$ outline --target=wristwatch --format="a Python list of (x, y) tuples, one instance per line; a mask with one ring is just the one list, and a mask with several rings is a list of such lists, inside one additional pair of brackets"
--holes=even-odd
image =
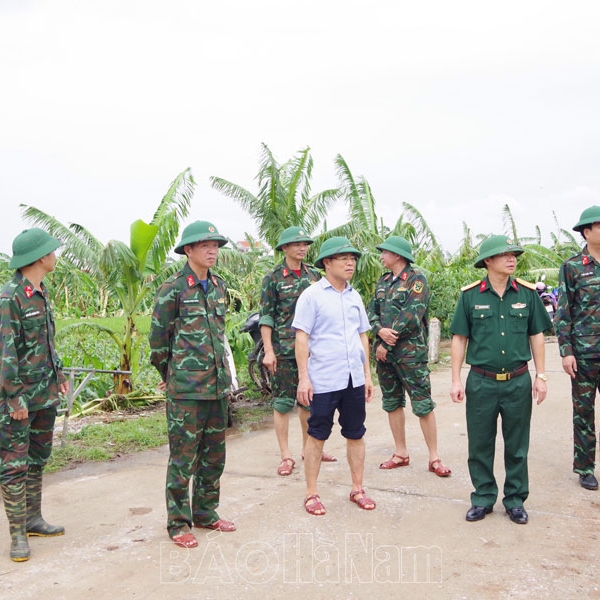
[(540, 373), (536, 374), (536, 377), (541, 379), (542, 381), (547, 382), (547, 376), (544, 374), (538, 374)]

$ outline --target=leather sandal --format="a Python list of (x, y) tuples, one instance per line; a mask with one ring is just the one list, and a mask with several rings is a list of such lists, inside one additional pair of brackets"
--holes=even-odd
[[(372, 510), (376, 508), (376, 503), (371, 499), (367, 497), (365, 492), (362, 488), (361, 490), (352, 491), (349, 498), (351, 502), (356, 503), (361, 509), (368, 510)], [(360, 497), (356, 497), (360, 495)]]
[(451, 474), (451, 470), (443, 465), (440, 458), (437, 459), (429, 463), (429, 471), (434, 473), (440, 477), (446, 477)]
[(326, 510), (320, 499), (319, 494), (314, 494), (309, 496), (305, 499), (304, 504), (306, 510), (309, 514), (319, 516), (326, 514)]
[(193, 525), (196, 527), (210, 529), (214, 530), (218, 530), (222, 532), (231, 532), (236, 531), (236, 527), (234, 523), (230, 521), (221, 518), (209, 525)]
[(291, 474), (295, 465), (295, 461), (291, 458), (283, 458), (277, 470), (277, 474), (280, 476), (287, 476)]
[(198, 546), (198, 543), (195, 537), (191, 532), (175, 535), (171, 538), (175, 544), (181, 547), (188, 548), (193, 548)]
[[(410, 458), (409, 456), (403, 457), (395, 453), (394, 453), (390, 459), (381, 463), (379, 467), (381, 469), (387, 470), (405, 466), (409, 465)], [(399, 462), (394, 461), (394, 457), (400, 459)]]

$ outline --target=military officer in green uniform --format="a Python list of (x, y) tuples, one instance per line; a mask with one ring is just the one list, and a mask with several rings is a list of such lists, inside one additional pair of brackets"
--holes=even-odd
[[(233, 523), (219, 517), (217, 510), (219, 502), (219, 484), (225, 463), (225, 433), (227, 421), (227, 394), (231, 381), (225, 350), (226, 284), (210, 270), (215, 265), (220, 247), (227, 243), (227, 239), (219, 234), (214, 225), (206, 221), (196, 221), (185, 228), (174, 252), (187, 256), (187, 261), (181, 270), (166, 280), (157, 292), (150, 333), (151, 362), (160, 373), (166, 394), (167, 418), (170, 455), (168, 463), (166, 483), (167, 529), (170, 537), (178, 545), (188, 548), (198, 546), (190, 527), (201, 527), (229, 532), (236, 530)], [(192, 480), (191, 503), (189, 489)]]
[(54, 426), (60, 394), (68, 393), (68, 384), (54, 346), (55, 327), (47, 290), (42, 280), (46, 275), (54, 270), (56, 262), (55, 250), (61, 245), (60, 241), (38, 227), (24, 231), (15, 238), (12, 246), (13, 254), (8, 267), (16, 269), (14, 276), (3, 288), (0, 294), (0, 484), (11, 537), (10, 558), (16, 562), (27, 561), (31, 555), (26, 536), (50, 537), (64, 534), (64, 527), (47, 524), (41, 514), (42, 488), (42, 472), (51, 454)]
[[(552, 324), (533, 284), (512, 277), (523, 249), (505, 236), (495, 235), (483, 241), (475, 266), (487, 269), (487, 277), (465, 287), (460, 295), (450, 330), (453, 335), (451, 349), (452, 375), (451, 399), (455, 402), (462, 402), (466, 396), (466, 416), (468, 440), (468, 467), (474, 489), (471, 495), (471, 506), (466, 515), (466, 521), (479, 521), (492, 511), (498, 495), (498, 488), (493, 471), (498, 416), (501, 416), (504, 445), (504, 461), (506, 474), (503, 492), (503, 504), (511, 520), (519, 525), (528, 523), (528, 515), (523, 505), (529, 493), (527, 458), (529, 443), (532, 397), (539, 404), (546, 398), (545, 351), (543, 334)], [(466, 351), (466, 363), (471, 365), (465, 388), (461, 381), (461, 370)], [(533, 388), (527, 366), (532, 354), (536, 372)]]
[(573, 471), (579, 475), (580, 485), (589, 490), (598, 490), (598, 482), (594, 474), (596, 450), (595, 413), (595, 400), (600, 380), (600, 206), (592, 206), (583, 211), (578, 222), (572, 229), (581, 233), (585, 241), (583, 250), (563, 263), (559, 272), (559, 285), (558, 306), (555, 323), (563, 369), (571, 378), (573, 411), (574, 449)]
[(381, 251), (381, 260), (386, 271), (377, 283), (374, 296), (368, 306), (368, 314), (374, 340), (373, 349), (378, 377), (383, 396), (382, 407), (387, 414), (395, 445), (395, 451), (390, 459), (380, 464), (380, 469), (392, 469), (409, 465), (405, 431), (405, 417), (406, 393), (410, 398), (413, 413), (418, 417), (429, 453), (429, 470), (442, 478), (451, 475), (451, 470), (442, 464), (437, 451), (437, 431), (428, 366), (428, 314), (430, 293), (427, 281), (423, 273), (413, 267), (414, 258), (409, 242), (401, 236), (391, 235), (376, 248)]
[[(281, 460), (276, 473), (281, 476), (286, 476), (292, 473), (295, 462), (292, 458), (288, 443), (289, 425), (289, 416), (296, 404), (296, 391), (298, 380), (298, 370), (295, 357), (295, 331), (291, 328), (297, 300), (302, 291), (321, 278), (320, 272), (303, 261), (313, 240), (301, 227), (292, 226), (285, 229), (280, 235), (276, 250), (284, 252), (284, 260), (273, 269), (264, 277), (261, 288), (260, 317), (259, 324), (264, 347), (263, 365), (269, 370), (271, 378), (274, 427), (279, 447)], [(299, 405), (298, 412), (302, 435), (302, 457), (307, 439), (308, 418), (310, 414), (309, 407)], [(324, 452), (321, 460), (331, 462), (337, 459)]]

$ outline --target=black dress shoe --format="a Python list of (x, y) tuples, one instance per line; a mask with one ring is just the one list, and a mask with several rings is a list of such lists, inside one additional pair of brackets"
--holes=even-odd
[(593, 473), (587, 473), (589, 474), (579, 476), (579, 481), (581, 486), (586, 489), (591, 490), (597, 490), (599, 486), (598, 482)]
[(528, 515), (524, 507), (520, 506), (506, 509), (506, 510), (512, 522), (519, 524), (528, 524)]
[(481, 520), (485, 518), (486, 514), (490, 514), (494, 509), (490, 507), (473, 506), (467, 511), (466, 516), (466, 521), (477, 521)]

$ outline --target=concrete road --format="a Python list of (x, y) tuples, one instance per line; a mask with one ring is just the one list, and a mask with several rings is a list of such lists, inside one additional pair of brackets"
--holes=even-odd
[[(365, 487), (378, 506), (370, 513), (349, 502), (349, 476), (344, 443), (337, 426), (326, 448), (341, 460), (322, 466), (319, 489), (328, 514), (321, 517), (307, 515), (303, 508), (304, 486), (298, 424), (291, 428), (292, 447), (296, 449), (296, 468), (290, 477), (277, 477), (278, 452), (275, 437), (270, 425), (256, 432), (230, 434), (226, 470), (222, 480), (221, 516), (235, 521), (239, 531), (227, 534), (196, 530), (200, 546), (190, 551), (177, 548), (169, 540), (165, 531), (164, 482), (167, 453), (166, 447), (103, 464), (89, 464), (45, 477), (44, 515), (50, 522), (64, 524), (68, 532), (62, 538), (30, 538), (31, 561), (17, 564), (10, 561), (8, 528), (4, 513), (0, 517), (0, 597), (9, 599), (39, 598), (87, 600), (101, 598), (136, 599), (352, 599), (405, 597), (417, 599), (600, 598), (596, 564), (600, 549), (600, 492), (583, 491), (573, 473), (570, 384), (561, 367), (555, 342), (546, 343), (549, 397), (533, 411), (530, 469), (529, 525), (521, 526), (509, 521), (500, 502), (485, 520), (471, 524), (465, 521), (471, 487), (466, 465), (467, 447), (464, 407), (450, 402), (450, 369), (441, 367), (432, 376), (441, 457), (454, 473), (444, 480), (427, 471), (427, 454), (416, 416), (407, 413), (407, 432), (411, 461), (409, 466), (384, 472), (377, 465), (392, 454), (391, 434), (378, 397), (368, 406), (367, 419)], [(503, 487), (502, 444), (498, 441), (497, 479)]]

